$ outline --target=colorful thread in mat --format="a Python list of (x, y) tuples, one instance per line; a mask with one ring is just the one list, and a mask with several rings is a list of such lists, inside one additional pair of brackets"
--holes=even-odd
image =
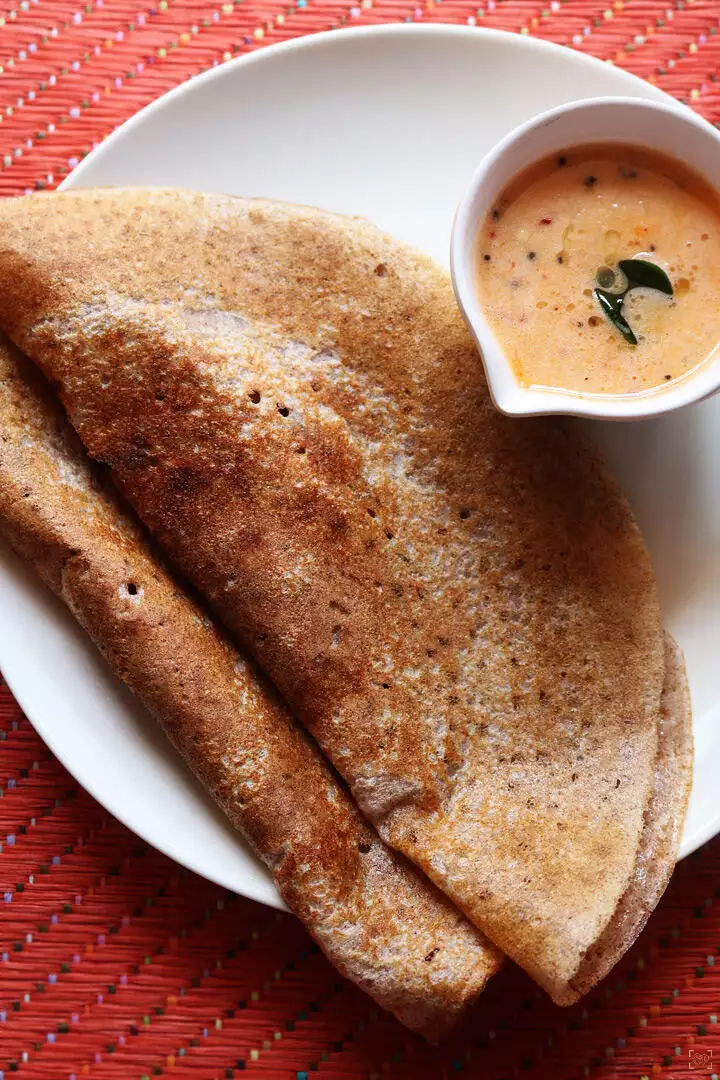
[(149, 5), (137, 0), (5, 0), (12, 5), (0, 12), (0, 192), (8, 194), (54, 186), (114, 127), (162, 93), (196, 73), (267, 44), (332, 28), (388, 22), (443, 22), (516, 31), (566, 45), (628, 69), (687, 102), (712, 121), (720, 120), (720, 33), (720, 5), (717, 0), (475, 0), (219, 0), (155, 0)]
[(39, 739), (3, 685), (0, 700), (0, 1079), (16, 1073), (27, 1080), (91, 1077), (130, 1080), (163, 1076), (211, 1080), (248, 1074), (273, 1080), (296, 1080), (400, 1077), (410, 1080), (447, 1080), (462, 1075), (489, 1080), (548, 1080), (711, 1077), (713, 1069), (689, 1069), (692, 1062), (720, 1056), (720, 839), (680, 864), (664, 899), (639, 941), (607, 981), (571, 1010), (557, 1008), (524, 974), (510, 967), (493, 980), (463, 1033), (440, 1049), (431, 1049), (337, 975), (295, 919), (236, 896), (192, 874), (138, 840), (79, 788)]
[[(49, 753), (3, 685), (0, 695), (0, 1079), (67, 1080), (80, 1077), (143, 1080), (160, 1075), (212, 1080), (249, 1074), (271, 1080), (384, 1078), (447, 1080), (464, 1075), (482, 1080), (575, 1080), (715, 1078), (720, 1075), (720, 838), (680, 865), (664, 899), (636, 946), (604, 984), (572, 1010), (559, 1010), (520, 972), (510, 967), (493, 981), (464, 1032), (438, 1051), (429, 1049), (334, 972), (295, 920), (234, 896), (182, 869), (134, 837), (86, 794)], [(130, 0), (13, 0), (0, 11), (0, 193), (7, 195), (54, 187), (111, 130), (144, 105), (195, 73), (274, 42), (331, 28), (389, 22), (442, 22), (493, 27), (542, 37), (625, 67), (686, 102), (714, 123), (720, 122), (720, 0), (474, 0), (296, 0), (292, 2), (160, 0), (151, 5)]]

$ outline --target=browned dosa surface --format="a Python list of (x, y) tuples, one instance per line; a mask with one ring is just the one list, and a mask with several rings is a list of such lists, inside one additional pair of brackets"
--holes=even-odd
[(644, 814), (644, 824), (634, 871), (612, 919), (599, 939), (588, 952), (572, 981), (567, 998), (568, 1003), (585, 993), (608, 973), (641, 932), (668, 884), (680, 845), (682, 829), (692, 784), (693, 741), (691, 704), (683, 655), (676, 642), (665, 633), (665, 676), (661, 701), (657, 755), (651, 792)]
[(497, 967), (500, 959), (479, 933), (422, 875), (384, 845), (360, 817), (345, 791), (255, 667), (235, 652), (153, 558), (128, 514), (95, 483), (81, 446), (26, 360), (0, 339), (0, 532), (68, 606), (107, 658), (113, 670), (153, 712), (191, 767), (271, 870), (285, 901), (301, 917), (335, 966), (409, 1026), (434, 1041), (451, 1028)]
[(587, 954), (612, 925), (636, 870), (654, 782), (660, 697), (664, 671), (663, 640), (652, 568), (628, 505), (595, 454), (562, 425), (545, 421), (513, 422), (496, 414), (489, 401), (479, 362), (442, 271), (365, 223), (304, 208), (169, 191), (102, 191), (0, 203), (0, 322), (56, 383), (75, 427), (92, 455), (104, 462), (159, 542), (267, 673), (351, 785), (355, 798), (386, 840), (418, 863), (490, 936), (559, 1000), (571, 1000)]

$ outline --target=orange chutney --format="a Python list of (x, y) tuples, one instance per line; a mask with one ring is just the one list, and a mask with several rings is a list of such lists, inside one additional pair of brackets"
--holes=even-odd
[[(571, 148), (543, 159), (517, 176), (499, 198), (481, 228), (477, 245), (476, 282), (484, 314), (522, 384), (589, 394), (627, 395), (652, 391), (689, 375), (720, 347), (720, 197), (701, 176), (675, 159), (644, 149), (610, 143)], [(633, 281), (634, 268), (642, 278), (664, 279), (666, 292)], [(629, 267), (624, 260), (642, 260), (642, 266)]]

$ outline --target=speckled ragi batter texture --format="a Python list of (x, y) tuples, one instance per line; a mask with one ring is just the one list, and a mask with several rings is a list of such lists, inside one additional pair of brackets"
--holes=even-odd
[(69, 424), (26, 359), (0, 339), (0, 533), (67, 605), (104, 654), (113, 670), (149, 708), (206, 787), (272, 871), (279, 890), (341, 972), (432, 1042), (449, 1031), (501, 963), (499, 954), (423, 876), (381, 842), (360, 817), (347, 794), (258, 670), (225, 642), (204, 613), (194, 605), (163, 569), (125, 508), (98, 482)]
[[(652, 567), (628, 506), (594, 453), (557, 422), (510, 422), (491, 407), (480, 367), (445, 275), (427, 260), (364, 223), (303, 208), (178, 192), (104, 191), (0, 203), (0, 323), (57, 384), (72, 421), (92, 456), (102, 460), (155, 537), (270, 677), (346, 778), (361, 808), (388, 842), (412, 858), (496, 942), (563, 1003), (611, 964), (612, 948), (593, 963), (591, 950), (609, 935), (635, 875), (643, 831), (651, 830), (665, 651)], [(671, 870), (675, 847), (664, 849), (651, 907)], [(674, 819), (681, 819), (687, 785), (674, 786)]]

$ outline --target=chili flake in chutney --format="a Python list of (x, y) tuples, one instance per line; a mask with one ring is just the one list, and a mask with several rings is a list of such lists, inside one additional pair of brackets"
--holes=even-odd
[(635, 394), (651, 391), (686, 376), (713, 356), (720, 342), (720, 198), (700, 175), (673, 158), (631, 145), (607, 143), (572, 148), (545, 158), (516, 176), (490, 211), (477, 239), (476, 283), (485, 316), (522, 385), (591, 394)]

